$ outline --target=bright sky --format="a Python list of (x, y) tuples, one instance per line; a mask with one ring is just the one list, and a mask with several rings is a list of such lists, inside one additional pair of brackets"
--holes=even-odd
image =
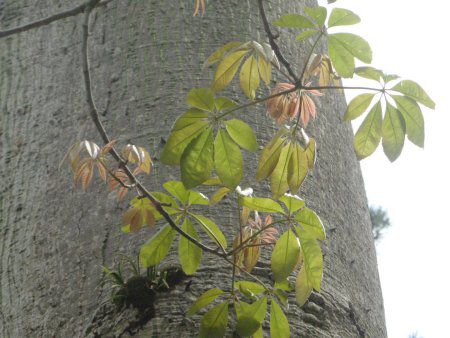
[[(449, 158), (450, 96), (449, 84), (450, 74), (449, 60), (448, 15), (450, 7), (447, 1), (427, 0), (338, 0), (335, 5), (352, 10), (360, 16), (363, 21), (351, 31), (367, 38), (374, 52), (373, 66), (418, 82), (436, 102), (436, 111), (423, 109), (425, 120), (425, 151), (408, 143), (399, 159), (391, 165), (380, 149), (368, 159), (361, 161), (369, 203), (382, 206), (388, 211), (392, 226), (377, 246), (378, 260), (389, 338), (406, 337), (415, 331), (423, 338), (449, 337), (450, 271), (449, 253), (450, 225), (449, 215), (450, 210), (448, 194), (450, 190), (450, 162)], [(348, 99), (355, 94), (347, 93)]]

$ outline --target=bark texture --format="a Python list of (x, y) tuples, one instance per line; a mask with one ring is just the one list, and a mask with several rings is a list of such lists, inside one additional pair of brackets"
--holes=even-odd
[[(148, 230), (131, 236), (120, 233), (120, 216), (127, 207), (125, 202), (117, 203), (113, 195), (108, 195), (105, 186), (96, 183), (85, 193), (73, 187), (69, 170), (57, 168), (67, 148), (78, 139), (100, 140), (88, 116), (80, 63), (81, 17), (77, 16), (0, 41), (0, 337), (126, 337), (191, 337), (198, 331), (198, 320), (185, 319), (184, 313), (196, 296), (211, 286), (228, 287), (225, 283), (228, 272), (217, 260), (205, 255), (202, 268), (194, 277), (183, 281), (173, 291), (158, 295), (155, 318), (140, 320), (131, 309), (116, 315), (107, 304), (109, 290), (98, 286), (102, 278), (101, 265), (112, 265), (118, 252), (129, 254), (150, 237)], [(211, 78), (211, 71), (202, 71), (201, 64), (208, 54), (228, 41), (265, 40), (255, 0), (209, 1), (205, 18), (192, 18), (193, 1), (117, 0), (95, 11), (91, 27), (91, 63), (95, 96), (101, 109), (109, 102), (110, 112), (103, 117), (110, 134), (122, 141), (146, 146), (156, 158), (154, 174), (145, 181), (152, 190), (159, 190), (163, 181), (180, 177), (175, 169), (160, 165), (157, 158), (174, 120), (185, 108), (185, 96), (190, 87), (207, 85)], [(302, 188), (303, 195), (324, 221), (328, 238), (324, 246), (325, 260), (323, 292), (313, 296), (303, 310), (291, 305), (289, 312), (292, 337), (386, 337), (384, 312), (366, 198), (360, 168), (353, 151), (351, 126), (341, 121), (345, 103), (343, 94), (327, 94), (318, 104), (319, 118), (311, 124), (310, 134), (318, 141), (317, 167)], [(74, 6), (71, 0), (0, 0), (0, 29), (16, 26)], [(252, 123), (263, 143), (275, 129), (260, 106), (243, 112), (241, 117)], [(299, 11), (308, 1), (271, 0), (266, 7), (270, 20), (283, 13)], [(294, 63), (306, 54), (305, 46), (292, 43), (293, 36), (284, 36), (279, 39), (288, 58)], [(220, 224), (234, 224), (230, 204), (225, 203), (219, 208), (211, 208), (210, 217), (220, 219)], [(249, 172), (242, 186), (253, 185), (257, 157), (247, 154)], [(269, 264), (259, 264), (257, 274), (267, 275)]]

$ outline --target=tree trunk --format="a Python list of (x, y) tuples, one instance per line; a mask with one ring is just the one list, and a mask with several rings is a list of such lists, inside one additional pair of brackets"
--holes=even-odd
[[(190, 337), (198, 332), (199, 321), (184, 318), (184, 313), (196, 296), (211, 286), (227, 287), (229, 270), (205, 253), (202, 267), (194, 277), (184, 280), (172, 291), (158, 295), (155, 318), (138, 319), (131, 309), (117, 315), (108, 309), (109, 288), (98, 286), (103, 277), (101, 265), (112, 265), (118, 253), (133, 254), (152, 234), (147, 230), (135, 235), (121, 234), (119, 223), (128, 203), (118, 203), (98, 181), (85, 192), (73, 187), (71, 175), (64, 165), (60, 171), (58, 165), (70, 145), (85, 138), (102, 143), (88, 115), (81, 69), (81, 15), (0, 40), (0, 301), (0, 337), (82, 337), (87, 336)], [(155, 170), (145, 181), (152, 191), (161, 189), (161, 183), (168, 179), (179, 179), (178, 170), (159, 164), (158, 155), (175, 118), (186, 109), (185, 98), (189, 89), (209, 85), (212, 73), (201, 69), (203, 59), (218, 47), (230, 41), (265, 40), (255, 0), (209, 1), (205, 17), (193, 17), (193, 1), (117, 0), (95, 11), (91, 23), (90, 54), (95, 97), (101, 110), (109, 103), (109, 110), (102, 118), (113, 138), (147, 147), (155, 159)], [(318, 156), (315, 169), (300, 191), (309, 205), (317, 211), (326, 226), (328, 238), (323, 247), (325, 258), (323, 292), (312, 295), (308, 304), (301, 310), (291, 302), (289, 317), (293, 337), (386, 337), (384, 311), (365, 192), (359, 165), (353, 151), (351, 126), (340, 121), (346, 105), (343, 94), (327, 93), (318, 103), (319, 115), (308, 130), (318, 143)], [(75, 6), (70, 0), (0, 0), (0, 30), (25, 23)], [(261, 146), (274, 133), (275, 125), (266, 117), (264, 107), (260, 106), (244, 111), (241, 117), (250, 122), (259, 136)], [(313, 5), (313, 1), (273, 0), (266, 5), (270, 21), (283, 13), (300, 11), (305, 4)], [(277, 40), (294, 65), (305, 56), (307, 46), (293, 42), (293, 37), (286, 34)], [(218, 208), (211, 208), (209, 215), (223, 225), (234, 223), (230, 205), (226, 202)], [(256, 155), (246, 155), (249, 172), (241, 185), (254, 185)], [(260, 264), (257, 274), (267, 275), (268, 264)], [(267, 193), (266, 186), (258, 192)]]

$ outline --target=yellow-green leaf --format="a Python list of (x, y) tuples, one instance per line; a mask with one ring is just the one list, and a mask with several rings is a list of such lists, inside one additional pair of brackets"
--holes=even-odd
[(159, 264), (166, 256), (168, 254), (176, 233), (169, 225), (166, 225), (147, 242), (141, 247), (139, 256), (140, 264), (145, 268)]
[(274, 298), (272, 298), (270, 308), (270, 334), (271, 338), (290, 338), (290, 330), (288, 321), (283, 311), (279, 305)]
[(292, 154), (293, 146), (292, 142), (287, 143), (282, 149), (276, 166), (271, 175), (271, 190), (273, 194), (274, 198), (278, 198), (284, 195), (289, 188), (288, 181), (288, 167), (290, 159)]
[(306, 17), (302, 15), (298, 14), (287, 14), (282, 16), (278, 19), (274, 21), (273, 22), (274, 25), (282, 27), (295, 28), (301, 29), (308, 28), (314, 28), (314, 24)]
[(210, 88), (194, 88), (188, 93), (187, 102), (190, 106), (206, 111), (211, 112), (214, 108), (214, 94)]
[(413, 100), (408, 97), (400, 96), (393, 95), (392, 97), (396, 104), (398, 109), (401, 113), (404, 119), (406, 126), (406, 133), (410, 141), (418, 146), (423, 148), (424, 144), (424, 121), (422, 113), (420, 108), (418, 104)]
[[(179, 260), (183, 270), (187, 275), (191, 275), (196, 272), (201, 262), (202, 256), (202, 249), (187, 239), (183, 236), (181, 236), (179, 242), (178, 250)], [(193, 226), (191, 222), (188, 218), (185, 218), (182, 226), (182, 230), (196, 240), (200, 241), (200, 237)]]
[(415, 82), (410, 80), (404, 80), (393, 86), (392, 90), (399, 92), (412, 99), (422, 104), (431, 109), (435, 109), (435, 104), (431, 98), (427, 94), (423, 88)]
[(217, 62), (223, 58), (223, 56), (231, 50), (243, 44), (240, 42), (232, 41), (234, 42), (230, 42), (216, 50), (213, 54), (208, 57), (204, 64), (204, 67), (207, 67)]
[(210, 204), (213, 205), (217, 204), (218, 203), (231, 191), (229, 188), (225, 187), (221, 187), (213, 194), (210, 200)]
[(284, 211), (280, 204), (273, 200), (269, 198), (265, 198), (253, 197), (242, 196), (240, 201), (242, 205), (247, 207), (252, 210), (261, 211), (259, 212), (276, 213), (284, 213)]
[(272, 69), (272, 64), (266, 60), (262, 57), (259, 57), (258, 60), (258, 65), (259, 75), (266, 85), (268, 85), (270, 84)]
[(293, 146), (292, 154), (288, 166), (288, 183), (291, 193), (296, 194), (307, 175), (308, 171), (308, 159), (306, 153), (303, 149), (299, 144), (295, 143)]
[(218, 176), (225, 186), (233, 190), (238, 185), (242, 178), (243, 170), (243, 161), (241, 152), (238, 146), (231, 138), (225, 130), (220, 129), (217, 134), (214, 144), (214, 159), (216, 171)]
[(296, 41), (298, 42), (303, 40), (319, 32), (317, 31), (319, 30), (305, 30), (296, 36)]
[(291, 214), (295, 212), (301, 208), (305, 206), (305, 201), (298, 196), (290, 194), (286, 194), (279, 199), (279, 200), (283, 202), (284, 203)]
[(190, 108), (183, 114), (178, 118), (177, 119), (172, 129), (172, 133), (176, 131), (180, 130), (188, 126), (197, 122), (206, 122), (209, 115), (207, 112), (200, 110), (196, 108)]
[(302, 266), (301, 270), (297, 276), (295, 284), (296, 302), (300, 307), (304, 305), (307, 301), (313, 289), (311, 285), (309, 283), (306, 271), (305, 266)]
[(190, 308), (187, 313), (188, 316), (191, 316), (196, 313), (200, 310), (205, 307), (212, 302), (218, 297), (224, 293), (225, 292), (218, 288), (213, 288), (203, 293), (195, 302)]
[(400, 112), (388, 102), (386, 102), (386, 111), (382, 126), (382, 144), (384, 152), (388, 158), (391, 162), (395, 161), (401, 153), (404, 145), (405, 133), (405, 128), (403, 119)]
[(235, 287), (241, 291), (241, 292), (246, 293), (246, 291), (248, 291), (255, 295), (261, 294), (261, 293), (265, 292), (265, 289), (263, 285), (254, 282), (246, 281), (240, 281), (235, 283)]
[(301, 247), (303, 255), (304, 265), (309, 283), (317, 292), (320, 292), (323, 273), (323, 257), (321, 249), (316, 239), (310, 235), (300, 228), (296, 227), (296, 231), (300, 238)]
[(230, 302), (226, 301), (217, 305), (207, 312), (203, 317), (201, 323), (199, 337), (202, 338), (219, 338), (225, 336), (226, 329), (228, 322), (228, 306)]
[(361, 21), (358, 15), (349, 10), (341, 8), (334, 8), (331, 13), (328, 22), (328, 28), (332, 27), (337, 26), (351, 25), (359, 23)]
[(252, 54), (244, 63), (241, 69), (240, 76), (240, 82), (241, 88), (246, 96), (251, 99), (255, 99), (256, 91), (258, 89), (260, 80), (259, 77), (258, 64), (257, 60)]
[(283, 128), (277, 134), (265, 147), (262, 152), (259, 158), (258, 167), (256, 177), (257, 181), (261, 181), (267, 177), (272, 173), (276, 166), (285, 140), (284, 136), (289, 132)]
[(312, 138), (310, 138), (308, 145), (305, 151), (307, 159), (308, 159), (308, 166), (310, 170), (314, 169), (315, 162), (316, 158), (316, 143), (314, 139)]
[(248, 52), (248, 50), (243, 50), (237, 51), (231, 53), (225, 57), (220, 63), (217, 68), (214, 77), (214, 81), (212, 87), (213, 90), (217, 92), (223, 89), (231, 82), (235, 75), (243, 59)]
[(317, 25), (318, 23), (319, 28), (322, 28), (325, 22), (327, 15), (327, 10), (325, 7), (321, 6), (318, 6), (314, 7), (307, 7), (304, 9), (307, 14), (316, 21)]
[(377, 102), (372, 108), (359, 128), (354, 138), (354, 146), (358, 159), (363, 159), (372, 154), (376, 149), (381, 139), (382, 117), (381, 103)]
[(322, 222), (316, 213), (312, 210), (306, 207), (305, 207), (294, 217), (297, 222), (299, 222), (301, 226), (305, 231), (309, 235), (314, 238), (322, 240), (325, 240), (326, 236), (324, 227)]
[(275, 281), (282, 281), (288, 277), (296, 267), (297, 263), (300, 253), (300, 243), (298, 239), (292, 230), (288, 230), (277, 241), (272, 253), (271, 264), (271, 268), (274, 274)]
[(355, 119), (365, 112), (371, 103), (373, 98), (376, 95), (373, 93), (365, 93), (355, 97), (348, 105), (347, 110), (344, 116), (344, 121), (349, 121)]
[(225, 237), (222, 232), (216, 224), (210, 219), (202, 215), (196, 214), (190, 214), (191, 216), (195, 218), (211, 239), (225, 249), (227, 246), (227, 242)]
[(168, 181), (163, 184), (163, 186), (168, 192), (179, 200), (182, 204), (186, 204), (188, 202), (189, 196), (189, 190), (187, 190), (184, 186), (182, 182), (178, 181)]
[(232, 119), (225, 122), (226, 129), (233, 140), (241, 147), (247, 150), (252, 151), (256, 151), (258, 146), (257, 145), (257, 140), (252, 128), (247, 124), (241, 120), (236, 119)]

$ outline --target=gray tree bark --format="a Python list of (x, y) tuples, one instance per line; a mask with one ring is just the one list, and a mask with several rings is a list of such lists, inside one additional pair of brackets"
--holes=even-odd
[[(89, 117), (81, 71), (81, 15), (34, 30), (0, 40), (0, 333), (0, 337), (82, 337), (87, 336), (186, 337), (195, 336), (200, 323), (185, 318), (184, 313), (196, 296), (211, 286), (227, 287), (229, 270), (215, 258), (205, 255), (202, 267), (194, 277), (185, 280), (172, 291), (158, 295), (155, 318), (139, 322), (131, 309), (117, 315), (104, 304), (108, 299), (108, 288), (98, 286), (102, 278), (101, 265), (112, 265), (117, 253), (133, 253), (152, 235), (148, 230), (135, 235), (125, 235), (120, 232), (120, 217), (127, 207), (126, 202), (118, 203), (99, 181), (85, 192), (73, 187), (69, 170), (57, 168), (67, 148), (77, 140), (87, 139), (101, 141)], [(228, 41), (265, 40), (255, 0), (209, 1), (205, 18), (193, 17), (193, 1), (117, 0), (95, 11), (91, 26), (90, 54), (95, 96), (102, 110), (109, 100), (109, 112), (102, 117), (113, 138), (147, 147), (155, 158), (155, 172), (144, 182), (153, 190), (159, 190), (166, 179), (179, 179), (178, 170), (160, 165), (158, 155), (175, 118), (186, 109), (185, 96), (191, 87), (209, 85), (212, 72), (202, 71), (201, 64), (207, 55)], [(327, 240), (324, 245), (325, 268), (322, 294), (314, 294), (303, 310), (291, 304), (289, 315), (292, 337), (386, 337), (384, 311), (365, 192), (359, 165), (353, 152), (351, 126), (340, 121), (346, 105), (344, 95), (328, 93), (318, 103), (319, 117), (311, 124), (310, 133), (318, 141), (318, 157), (315, 169), (300, 192), (323, 219), (327, 230)], [(16, 26), (74, 6), (70, 0), (0, 0), (0, 29)], [(244, 111), (242, 118), (253, 124), (262, 145), (276, 129), (265, 114), (263, 105)], [(267, 7), (270, 20), (283, 13), (300, 11), (307, 1), (272, 0)], [(289, 59), (295, 64), (306, 54), (306, 46), (293, 43), (293, 36), (283, 36), (278, 40)], [(234, 223), (230, 204), (226, 203), (209, 211), (222, 225)], [(246, 154), (249, 171), (242, 186), (253, 185), (257, 157)], [(262, 262), (256, 272), (266, 276), (269, 266)], [(231, 227), (224, 226), (230, 239)]]

